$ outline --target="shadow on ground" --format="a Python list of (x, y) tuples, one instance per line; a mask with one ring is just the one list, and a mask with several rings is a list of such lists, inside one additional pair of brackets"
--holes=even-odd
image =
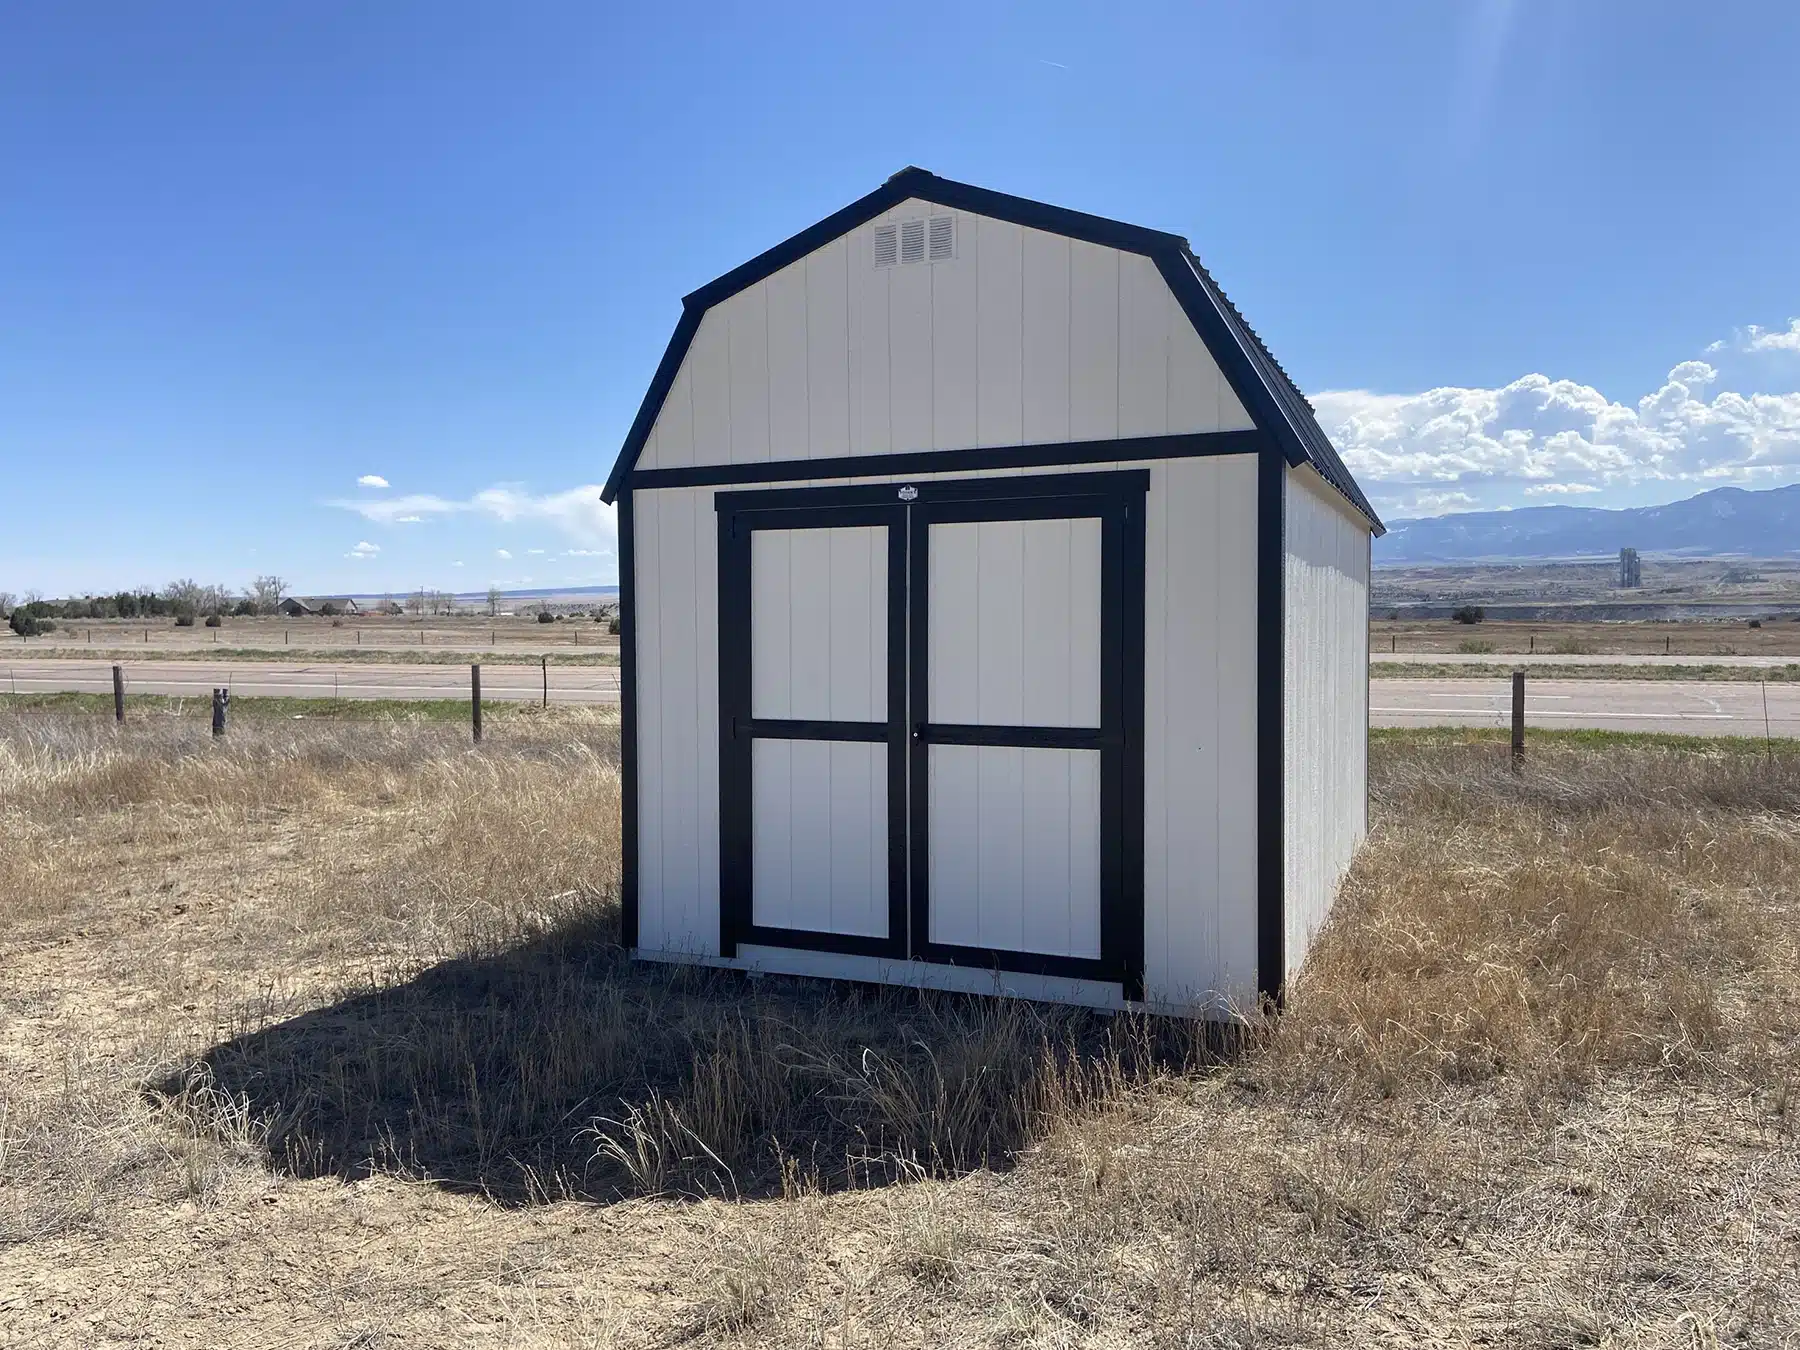
[(153, 1092), (172, 1095), (200, 1080), (217, 1090), (182, 1099), (247, 1101), (251, 1117), (265, 1122), (272, 1165), (300, 1177), (402, 1173), (511, 1204), (666, 1193), (766, 1196), (811, 1184), (827, 1189), (1006, 1165), (1056, 1117), (1211, 1054), (1197, 1025), (1162, 1019), (1117, 1018), (1008, 1000), (770, 978), (630, 961), (616, 944), (616, 919), (574, 924), (506, 950), (442, 963), (405, 982), (370, 989), (224, 1041)]

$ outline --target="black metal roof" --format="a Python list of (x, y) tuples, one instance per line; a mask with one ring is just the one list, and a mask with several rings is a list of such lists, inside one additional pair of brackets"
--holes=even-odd
[(1310, 404), (1180, 236), (945, 179), (915, 167), (907, 167), (872, 192), (684, 297), (682, 317), (657, 369), (604, 490), (603, 499), (612, 503), (638, 458), (706, 310), (908, 199), (916, 199), (1151, 257), (1257, 426), (1276, 440), (1290, 464), (1309, 463), (1356, 507), (1378, 534), (1385, 528), (1320, 426)]

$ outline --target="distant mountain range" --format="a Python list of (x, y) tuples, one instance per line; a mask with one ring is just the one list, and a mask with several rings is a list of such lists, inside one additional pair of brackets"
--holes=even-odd
[(1388, 534), (1374, 542), (1374, 562), (1387, 564), (1616, 556), (1621, 547), (1633, 547), (1646, 554), (1775, 558), (1800, 553), (1800, 484), (1758, 492), (1729, 487), (1707, 491), (1688, 499), (1661, 506), (1612, 510), (1557, 505), (1502, 511), (1471, 512), (1389, 522)]

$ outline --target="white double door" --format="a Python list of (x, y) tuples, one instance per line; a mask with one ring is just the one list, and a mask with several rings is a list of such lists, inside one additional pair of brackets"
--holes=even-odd
[[(1121, 961), (1107, 922), (1120, 894), (1124, 675), (1116, 555), (1129, 500), (1116, 493), (1071, 490), (1069, 475), (1037, 485), (1027, 478), (897, 487), (729, 494), (721, 499), (722, 877), (723, 941), (782, 945), (1089, 976), (1117, 976)], [(1079, 475), (1077, 487), (1123, 475)]]

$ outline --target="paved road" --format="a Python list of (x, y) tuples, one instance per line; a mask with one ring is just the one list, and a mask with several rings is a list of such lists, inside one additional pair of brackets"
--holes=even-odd
[[(1527, 693), (1527, 724), (1547, 728), (1594, 728), (1720, 735), (1763, 735), (1763, 685), (1747, 682), (1530, 680)], [(216, 685), (228, 685), (238, 696), (339, 697), (354, 699), (467, 698), (468, 670), (461, 666), (156, 661), (126, 666), (128, 694), (206, 695)], [(1381, 679), (1372, 683), (1372, 720), (1376, 726), (1504, 726), (1510, 719), (1510, 689), (1506, 680), (1454, 679)], [(110, 664), (75, 661), (0, 662), (0, 691), (21, 693), (63, 691), (111, 692)], [(617, 667), (551, 666), (550, 701), (562, 703), (616, 703), (619, 696)], [(483, 665), (483, 696), (490, 699), (533, 700), (542, 697), (541, 672), (535, 665)], [(1800, 737), (1800, 682), (1767, 684), (1769, 730), (1777, 736)]]
[[(469, 669), (461, 665), (385, 665), (341, 663), (298, 664), (235, 662), (157, 661), (125, 665), (127, 695), (208, 695), (215, 686), (227, 686), (238, 696), (368, 699), (466, 699), (469, 695)], [(111, 664), (60, 660), (0, 661), (0, 692), (33, 693), (70, 691), (111, 692)], [(552, 703), (616, 703), (620, 697), (618, 667), (550, 666), (549, 696)], [(537, 665), (483, 664), (482, 673), (483, 700), (538, 700), (543, 694), (543, 674)]]
[[(1775, 736), (1800, 737), (1800, 683), (1637, 681), (1527, 680), (1526, 725), (1549, 729), (1583, 728), (1696, 735), (1762, 736), (1765, 731), (1763, 695), (1767, 693), (1768, 731)], [(1431, 679), (1379, 679), (1371, 683), (1371, 721), (1378, 727), (1469, 726), (1510, 726), (1511, 693), (1509, 681), (1467, 678)]]
[(1800, 663), (1800, 656), (1678, 654), (1669, 656), (1659, 654), (1615, 655), (1492, 654), (1409, 652), (1392, 653), (1371, 647), (1370, 662), (1427, 665), (1497, 665), (1530, 669), (1532, 665), (1683, 667), (1710, 665), (1753, 668), (1766, 668)]

